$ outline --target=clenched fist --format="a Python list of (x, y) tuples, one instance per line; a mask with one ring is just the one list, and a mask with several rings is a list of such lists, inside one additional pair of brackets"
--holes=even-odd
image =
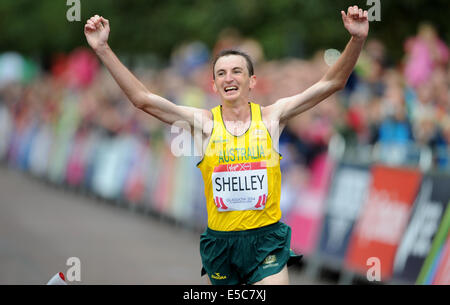
[(367, 37), (369, 29), (368, 12), (359, 8), (355, 5), (348, 8), (347, 14), (342, 10), (341, 13), (344, 24), (345, 27), (352, 36), (357, 38), (361, 38), (365, 39)]
[(109, 21), (101, 16), (96, 15), (88, 19), (84, 27), (84, 33), (87, 39), (88, 43), (94, 51), (96, 51), (101, 48), (107, 46), (108, 37), (110, 32)]

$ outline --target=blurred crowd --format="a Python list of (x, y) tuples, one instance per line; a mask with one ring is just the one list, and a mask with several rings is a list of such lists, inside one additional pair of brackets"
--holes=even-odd
[[(147, 114), (134, 108), (90, 50), (81, 48), (69, 53), (55, 56), (48, 71), (43, 71), (35, 64), (15, 53), (3, 53), (0, 58), (0, 158), (11, 165), (73, 185), (91, 185), (95, 179), (95, 162), (113, 162), (119, 169), (125, 162), (128, 169), (123, 171), (122, 192), (125, 184), (129, 182), (127, 194), (131, 198), (140, 198), (145, 192), (146, 181), (134, 177), (142, 177), (144, 171), (154, 172), (153, 186), (164, 180), (155, 169), (158, 165), (170, 167), (175, 158), (163, 157), (170, 152), (171, 129)], [(448, 45), (440, 39), (435, 29), (428, 23), (419, 26), (416, 36), (404, 40), (404, 57), (401, 62), (394, 62), (382, 42), (373, 38), (367, 41), (356, 68), (344, 90), (332, 96), (314, 108), (291, 120), (280, 138), (280, 149), (283, 156), (282, 169), (290, 168), (286, 182), (293, 181), (297, 183), (308, 180), (308, 171), (316, 158), (325, 154), (331, 139), (337, 136), (342, 139), (346, 147), (401, 147), (405, 157), (408, 151), (426, 148), (432, 153), (433, 168), (449, 169), (450, 121), (450, 70)], [(225, 29), (219, 36), (215, 47), (211, 50), (199, 41), (180, 45), (173, 53), (169, 65), (163, 68), (153, 68), (145, 57), (132, 60), (127, 57), (120, 57), (149, 90), (170, 100), (177, 104), (210, 109), (220, 102), (212, 90), (212, 75), (211, 58), (220, 50), (226, 48), (238, 48), (250, 54), (254, 61), (258, 83), (252, 94), (253, 101), (266, 106), (280, 98), (301, 92), (319, 80), (329, 68), (324, 59), (324, 51), (319, 51), (310, 59), (288, 58), (266, 62), (262, 47), (257, 41), (241, 36), (235, 29)], [(120, 159), (121, 154), (98, 157), (99, 149), (94, 149), (105, 139), (125, 139), (122, 144), (128, 149), (133, 148), (132, 156), (125, 160)], [(402, 154), (396, 154), (398, 163), (402, 161)], [(113, 149), (106, 145), (106, 154)]]

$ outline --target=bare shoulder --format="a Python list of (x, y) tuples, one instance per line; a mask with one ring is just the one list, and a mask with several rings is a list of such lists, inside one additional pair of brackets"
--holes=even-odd
[(214, 119), (213, 118), (211, 110), (204, 109), (200, 109), (202, 110), (202, 114), (206, 119), (210, 120)]
[(276, 102), (275, 103), (267, 106), (261, 106), (261, 114), (262, 120), (263, 122), (270, 134), (273, 139), (277, 139), (284, 127), (284, 124), (280, 124), (279, 115), (279, 107)]
[(267, 123), (275, 121), (278, 121), (279, 116), (278, 115), (278, 110), (279, 108), (277, 102), (267, 106), (261, 106), (261, 113), (262, 119), (267, 126)]
[(202, 131), (205, 137), (206, 136), (207, 137), (211, 135), (213, 127), (213, 116), (211, 111), (206, 109), (200, 109), (200, 111), (202, 119)]

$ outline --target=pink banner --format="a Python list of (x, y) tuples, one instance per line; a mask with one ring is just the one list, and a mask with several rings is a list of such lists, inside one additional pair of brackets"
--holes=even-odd
[(299, 191), (296, 204), (289, 216), (286, 219), (286, 223), (292, 228), (291, 247), (295, 252), (301, 253), (306, 256), (312, 254), (315, 250), (319, 240), (322, 221), (324, 216), (325, 204), (329, 183), (333, 168), (333, 164), (331, 160), (327, 158), (326, 153), (315, 159), (312, 165), (310, 179), (308, 185), (303, 189)]

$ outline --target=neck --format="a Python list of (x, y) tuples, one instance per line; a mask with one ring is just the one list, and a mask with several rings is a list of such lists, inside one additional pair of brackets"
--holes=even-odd
[(247, 101), (242, 100), (231, 102), (226, 100), (222, 102), (222, 116), (225, 122), (226, 121), (235, 121), (246, 122), (250, 120), (251, 115), (250, 111), (250, 107)]

